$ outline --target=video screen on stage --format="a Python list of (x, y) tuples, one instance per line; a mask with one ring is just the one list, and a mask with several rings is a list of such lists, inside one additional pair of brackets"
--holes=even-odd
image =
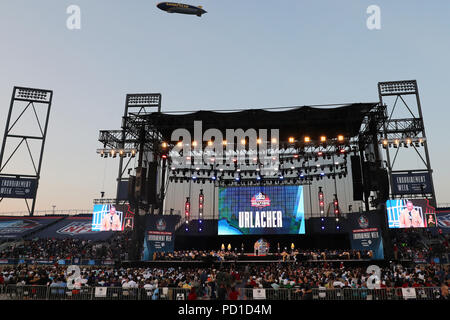
[(218, 233), (220, 235), (286, 234), (305, 234), (304, 195), (303, 186), (253, 186), (251, 187), (219, 187), (219, 210)]
[(92, 231), (123, 231), (132, 230), (134, 227), (134, 213), (131, 212), (128, 206), (121, 205), (117, 206), (109, 204), (99, 204), (94, 206), (92, 222)]
[(387, 211), (389, 228), (429, 228), (437, 226), (437, 220), (435, 210), (429, 203), (428, 199), (396, 199), (392, 200), (387, 200)]

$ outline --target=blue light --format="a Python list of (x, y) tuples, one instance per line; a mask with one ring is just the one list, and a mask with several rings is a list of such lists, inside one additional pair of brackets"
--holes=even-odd
[(324, 230), (326, 228), (323, 226), (321, 226), (321, 229)]
[(216, 177), (214, 176), (211, 177), (212, 180), (216, 180)]
[(300, 178), (304, 178), (304, 174), (302, 173), (300, 176)]
[(280, 176), (279, 179), (282, 180), (285, 178), (282, 176)]
[(339, 230), (340, 228), (339, 224), (338, 226), (335, 228)]
[(241, 179), (238, 177), (236, 177), (235, 180), (238, 181)]
[(323, 176), (326, 174), (323, 172), (321, 172), (320, 175)]
[(256, 179), (258, 180), (261, 180), (261, 177), (259, 176), (258, 175)]
[(192, 179), (194, 180), (198, 177), (195, 176), (193, 176)]
[(322, 223), (324, 220), (323, 216), (321, 219)]

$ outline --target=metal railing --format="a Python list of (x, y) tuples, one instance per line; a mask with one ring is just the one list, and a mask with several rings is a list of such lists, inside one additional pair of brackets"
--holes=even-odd
[[(85, 214), (92, 213), (92, 209), (61, 209), (54, 210), (51, 209), (47, 210), (38, 210), (34, 211), (34, 216), (38, 216), (53, 215), (57, 216), (60, 215), (70, 215)], [(1, 211), (0, 216), (29, 216), (29, 212), (27, 211), (16, 211), (14, 212), (2, 212)]]
[[(191, 289), (177, 288), (158, 288), (154, 289), (138, 288), (104, 287), (83, 287), (75, 289), (68, 289), (67, 287), (33, 286), (8, 285), (0, 287), (0, 300), (187, 300)], [(237, 289), (239, 294), (238, 300), (321, 300), (325, 301), (336, 300), (405, 300), (409, 299), (422, 300), (429, 300), (450, 299), (443, 296), (439, 287), (422, 287), (420, 288), (392, 288), (370, 289), (365, 288), (325, 289), (314, 288), (308, 292), (295, 288), (281, 288), (277, 289), (271, 288), (243, 288)], [(211, 291), (207, 288), (197, 290), (197, 300), (209, 300), (217, 297), (217, 291), (211, 296)]]

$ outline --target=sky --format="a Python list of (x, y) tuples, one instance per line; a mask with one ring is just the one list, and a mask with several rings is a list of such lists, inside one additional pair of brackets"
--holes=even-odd
[[(36, 206), (36, 210), (88, 209), (103, 190), (107, 199), (115, 196), (118, 160), (102, 159), (97, 154), (99, 130), (120, 128), (126, 93), (162, 93), (162, 111), (232, 109), (378, 101), (377, 83), (382, 81), (416, 79), (418, 83), (435, 182), (438, 203), (450, 203), (450, 181), (447, 96), (450, 79), (450, 64), (448, 60), (450, 49), (450, 1), (386, 0), (307, 1), (299, 0), (268, 1), (264, 0), (213, 0), (185, 1), (191, 4), (203, 6), (207, 13), (201, 17), (166, 13), (155, 6), (159, 1), (89, 0), (1, 0), (0, 8), (0, 134), (2, 138), (13, 87), (20, 86), (53, 90), (54, 94)], [(81, 30), (69, 30), (65, 24), (69, 16), (66, 11), (71, 4), (81, 8)], [(366, 23), (370, 15), (366, 11), (371, 4), (381, 8), (381, 30), (368, 30)], [(23, 200), (8, 200), (0, 202), (0, 213), (26, 210)], [(17, 165), (25, 165), (25, 153)]]

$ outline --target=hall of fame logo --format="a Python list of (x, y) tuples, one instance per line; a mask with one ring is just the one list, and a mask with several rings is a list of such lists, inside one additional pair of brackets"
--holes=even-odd
[(165, 223), (164, 219), (158, 219), (156, 223), (156, 227), (158, 231), (164, 231), (166, 228), (166, 221)]
[(262, 208), (265, 207), (270, 206), (270, 202), (271, 202), (269, 197), (261, 192), (252, 197), (251, 202), (251, 206), (254, 207)]
[(358, 223), (361, 228), (367, 228), (369, 225), (369, 221), (367, 217), (363, 215), (361, 215), (358, 219)]

